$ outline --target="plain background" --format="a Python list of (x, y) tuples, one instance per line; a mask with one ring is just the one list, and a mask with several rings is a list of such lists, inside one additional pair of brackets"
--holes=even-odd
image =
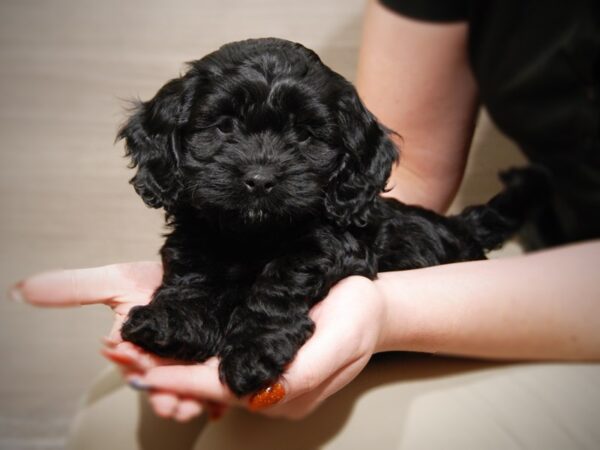
[[(247, 1), (237, 0), (151, 1), (81, 0), (0, 0), (0, 286), (5, 292), (11, 284), (32, 273), (57, 268), (85, 267), (132, 260), (155, 259), (161, 241), (162, 213), (146, 208), (127, 183), (132, 174), (126, 167), (121, 143), (113, 144), (116, 131), (123, 119), (127, 98), (149, 99), (164, 82), (180, 73), (185, 61), (196, 59), (227, 42), (246, 38), (274, 36), (297, 41), (316, 51), (329, 66), (353, 80), (356, 64), (363, 0)], [(9, 301), (0, 302), (0, 449), (62, 449), (66, 431), (83, 392), (90, 386), (93, 378), (107, 363), (99, 356), (100, 339), (110, 328), (111, 316), (102, 306), (67, 310), (41, 310)], [(500, 186), (495, 179), (496, 170), (521, 160), (513, 145), (494, 131), (483, 116), (475, 141), (475, 152), (454, 209), (468, 203), (484, 200)]]

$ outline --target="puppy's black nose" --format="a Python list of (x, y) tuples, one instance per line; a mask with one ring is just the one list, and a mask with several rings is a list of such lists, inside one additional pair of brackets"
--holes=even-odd
[(248, 191), (254, 193), (267, 193), (272, 190), (276, 183), (276, 175), (273, 169), (265, 167), (257, 167), (248, 170), (244, 176), (243, 183)]

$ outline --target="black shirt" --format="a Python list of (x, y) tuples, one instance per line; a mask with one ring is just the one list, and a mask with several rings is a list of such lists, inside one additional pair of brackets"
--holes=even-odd
[(387, 8), (416, 19), (438, 22), (468, 21), (469, 27), (469, 58), (479, 89), (480, 98), (498, 127), (516, 142), (531, 161), (546, 166), (553, 175), (555, 194), (552, 203), (538, 219), (535, 227), (534, 246), (551, 245), (600, 237), (600, 0), (380, 0)]

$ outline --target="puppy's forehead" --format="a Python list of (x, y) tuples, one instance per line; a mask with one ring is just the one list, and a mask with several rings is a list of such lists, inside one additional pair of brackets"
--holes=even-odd
[(323, 107), (326, 102), (325, 87), (331, 80), (330, 71), (317, 59), (308, 56), (296, 48), (266, 48), (261, 51), (244, 51), (243, 46), (235, 51), (219, 51), (200, 61), (197, 69), (208, 71), (211, 75), (200, 95), (197, 106), (207, 114), (233, 115), (270, 109), (297, 115), (305, 113), (321, 116), (327, 113)]
[(296, 76), (304, 74), (311, 69), (315, 69), (323, 65), (316, 54), (299, 44), (280, 39), (268, 38), (266, 39), (252, 39), (228, 44), (203, 59), (209, 61), (215, 66), (223, 68), (232, 67), (250, 67), (268, 77), (274, 75), (287, 74), (291, 76)]

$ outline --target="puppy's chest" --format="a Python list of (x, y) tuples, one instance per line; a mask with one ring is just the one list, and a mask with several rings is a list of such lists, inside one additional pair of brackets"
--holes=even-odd
[(215, 239), (209, 243), (205, 243), (195, 250), (203, 261), (202, 266), (211, 272), (215, 279), (225, 284), (240, 285), (252, 285), (265, 269), (268, 264), (294, 252), (293, 243), (284, 241), (274, 236), (270, 239), (258, 238), (250, 236), (245, 239)]

